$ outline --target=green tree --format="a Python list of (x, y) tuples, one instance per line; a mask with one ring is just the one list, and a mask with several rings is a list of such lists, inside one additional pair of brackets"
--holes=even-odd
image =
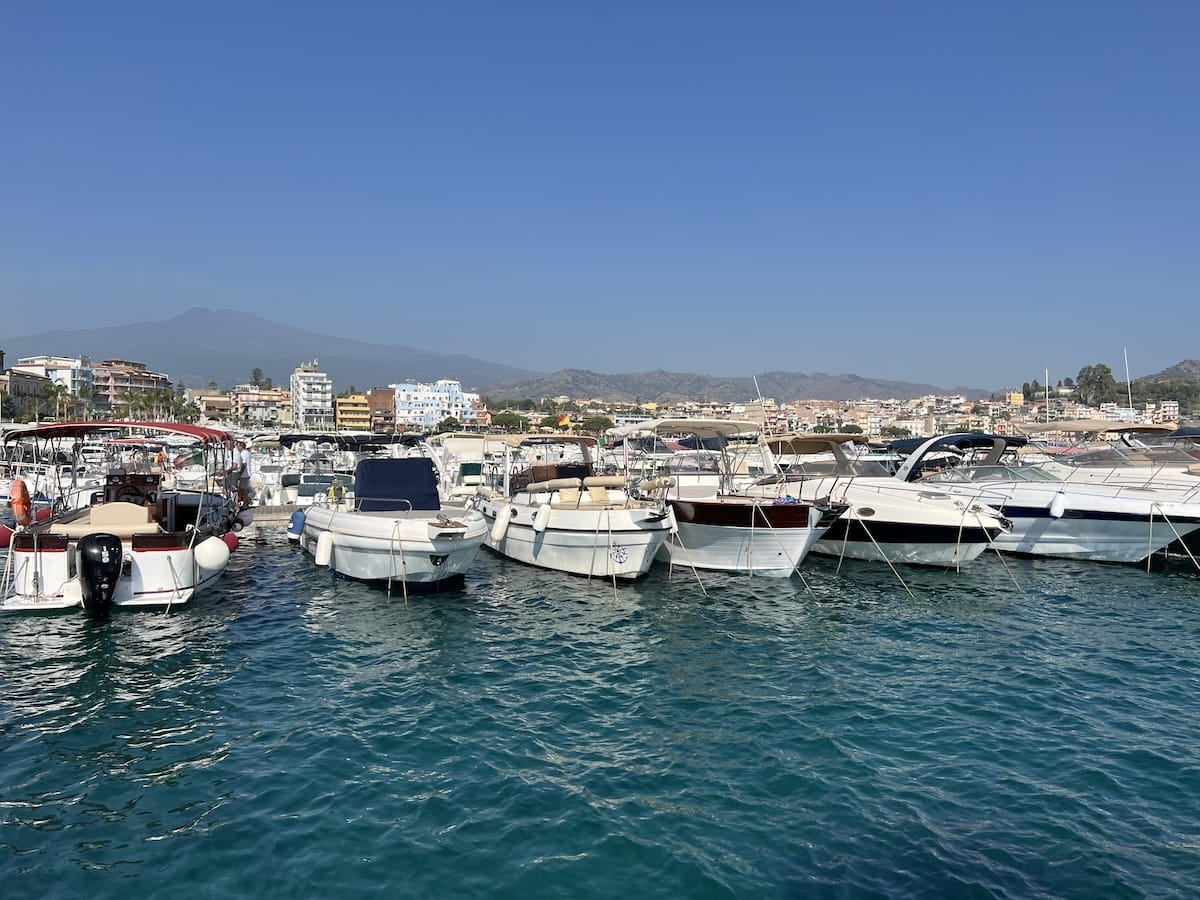
[(262, 385), (264, 379), (264, 375), (262, 369), (258, 367), (255, 367), (250, 374), (249, 383), (251, 386), (258, 387)]
[(594, 434), (602, 434), (607, 430), (613, 427), (613, 422), (608, 416), (593, 416), (584, 420), (579, 427), (581, 431)]
[(460, 426), (459, 420), (452, 416), (448, 416), (439, 422), (436, 427), (438, 432), (448, 432), (457, 430)]
[(1083, 367), (1078, 374), (1076, 381), (1077, 391), (1080, 401), (1088, 405), (1093, 406), (1108, 402), (1116, 402), (1120, 397), (1120, 390), (1109, 366), (1102, 363)]
[(492, 416), (491, 420), (493, 427), (501, 429), (505, 431), (519, 431), (523, 429), (525, 425), (525, 418), (513, 412), (503, 412)]

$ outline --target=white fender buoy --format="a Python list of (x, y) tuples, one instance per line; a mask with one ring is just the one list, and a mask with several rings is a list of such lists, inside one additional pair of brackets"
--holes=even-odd
[(534, 516), (533, 523), (533, 528), (535, 532), (540, 533), (544, 532), (548, 525), (551, 513), (551, 507), (549, 503), (545, 503), (540, 506)]
[(317, 566), (327, 566), (331, 565), (334, 542), (332, 531), (323, 531), (318, 537), (314, 553), (314, 561)]
[(1060, 488), (1055, 495), (1050, 505), (1049, 513), (1052, 518), (1057, 520), (1063, 516), (1066, 506), (1066, 499), (1065, 492)]
[(194, 552), (194, 558), (196, 563), (200, 568), (211, 571), (218, 571), (226, 566), (230, 557), (230, 548), (220, 537), (210, 536), (196, 546)]
[(497, 544), (502, 541), (507, 531), (509, 524), (515, 513), (515, 509), (511, 505), (506, 505), (498, 511), (494, 522), (491, 528), (490, 535), (492, 542)]

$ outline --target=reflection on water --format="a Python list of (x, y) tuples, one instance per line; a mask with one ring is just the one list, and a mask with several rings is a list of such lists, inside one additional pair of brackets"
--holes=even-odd
[(278, 534), (238, 550), (219, 590), (171, 613), (121, 610), (102, 624), (78, 614), (0, 619), (0, 856), (29, 895), (153, 894), (200, 884), (211, 894), (279, 893), (283, 866), (290, 892), (306, 895), (698, 895), (1186, 894), (1199, 883), (1200, 798), (1179, 789), (1200, 769), (1200, 576), (1183, 566), (1149, 574), (1135, 569), (984, 557), (960, 573), (883, 567), (815, 558), (790, 582), (660, 568), (632, 586), (561, 576), (484, 554), (460, 591), (405, 599), (320, 570)]

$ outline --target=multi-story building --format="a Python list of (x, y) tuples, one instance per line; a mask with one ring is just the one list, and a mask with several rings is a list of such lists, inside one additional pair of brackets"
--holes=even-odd
[(144, 363), (122, 358), (108, 358), (92, 366), (94, 384), (93, 405), (113, 409), (125, 406), (133, 406), (141, 403), (149, 407), (163, 403), (164, 392), (171, 392), (171, 383), (167, 375), (150, 371)]
[(252, 427), (274, 428), (290, 424), (292, 419), (291, 398), (290, 392), (281, 388), (268, 388), (248, 384), (236, 386), (230, 396), (232, 417), (235, 421)]
[(372, 388), (366, 393), (369, 410), (370, 430), (375, 433), (389, 434), (395, 431), (395, 396), (394, 391), (388, 388)]
[(303, 363), (295, 369), (290, 378), (293, 419), (294, 427), (301, 430), (324, 431), (334, 431), (335, 423), (333, 401), (333, 383), (326, 373), (319, 371), (315, 358), (311, 363)]
[(335, 423), (338, 430), (353, 431), (370, 431), (371, 415), (367, 395), (359, 393), (336, 397), (334, 401), (335, 415)]
[(13, 369), (47, 378), (65, 388), (74, 397), (87, 400), (94, 395), (94, 377), (91, 359), (87, 356), (68, 357), (44, 355), (19, 358)]
[(477, 420), (475, 406), (481, 399), (477, 393), (463, 391), (458, 380), (443, 379), (432, 383), (404, 383), (388, 385), (394, 392), (395, 421), (397, 429), (432, 430), (447, 418), (454, 418), (462, 426), (475, 425)]
[(48, 391), (53, 382), (41, 375), (20, 371), (16, 367), (6, 370), (4, 366), (4, 351), (0, 349), (0, 421), (6, 416), (10, 420), (36, 420), (44, 411)]

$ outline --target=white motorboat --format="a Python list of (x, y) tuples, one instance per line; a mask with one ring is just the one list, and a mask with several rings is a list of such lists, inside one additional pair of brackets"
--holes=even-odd
[[(231, 531), (238, 513), (232, 498), (220, 488), (191, 491), (164, 487), (161, 472), (130, 472), (118, 467), (107, 471), (102, 487), (92, 493), (89, 504), (79, 509), (65, 509), (41, 521), (14, 498), (13, 513), (18, 523), (0, 585), (0, 611), (80, 608), (101, 615), (114, 606), (174, 606), (184, 604), (216, 582), (225, 569), (237, 539)], [(5, 437), (53, 444), (74, 441), (102, 431), (148, 435), (185, 434), (199, 441), (206, 453), (220, 456), (230, 435), (218, 430), (174, 423), (93, 422), (53, 423)]]
[(326, 566), (341, 576), (411, 592), (427, 592), (460, 587), (489, 530), (480, 512), (462, 507), (446, 507), (441, 504), (432, 462), (425, 458), (376, 458), (360, 460), (354, 472), (355, 498), (350, 506), (314, 504), (304, 509), (299, 542), (318, 566)]
[(791, 497), (816, 503), (826, 497), (846, 504), (845, 513), (834, 521), (813, 546), (813, 552), (836, 557), (955, 568), (976, 559), (1000, 535), (1012, 526), (991, 506), (925, 485), (898, 481), (885, 466), (863, 454), (846, 453), (845, 447), (862, 436), (831, 434), (802, 434), (769, 437), (764, 441), (774, 455), (786, 455), (790, 462), (786, 472), (764, 477), (742, 492), (758, 497)]
[[(495, 489), (481, 486), (473, 502), (490, 524), (486, 545), (501, 555), (527, 564), (583, 576), (631, 580), (646, 574), (673, 527), (674, 520), (665, 500), (643, 500), (630, 493), (625, 476), (594, 475), (589, 452), (597, 445), (593, 438), (568, 435), (539, 437), (522, 435), (495, 438), (530, 462), (513, 472), (514, 465), (504, 465), (505, 481)], [(577, 452), (563, 453), (560, 447), (574, 447)]]
[(889, 446), (906, 456), (895, 477), (901, 480), (916, 482), (994, 507), (1012, 523), (1012, 529), (998, 536), (992, 544), (999, 550), (1026, 555), (1059, 557), (1108, 562), (1138, 563), (1200, 529), (1200, 503), (1180, 501), (1175, 493), (1150, 487), (1064, 479), (1038, 465), (1025, 466), (1009, 463), (1011, 453), (1025, 439), (975, 433), (960, 433), (916, 441), (897, 441)]
[[(680, 418), (649, 420), (609, 431), (614, 437), (624, 439), (634, 435), (653, 435), (665, 439), (684, 437), (693, 446), (664, 461), (670, 474), (662, 475), (651, 471), (638, 486), (646, 496), (668, 499), (677, 527), (658, 553), (661, 560), (694, 568), (740, 572), (758, 576), (785, 577), (792, 575), (824, 532), (845, 510), (845, 505), (831, 501), (811, 502), (788, 497), (776, 498), (751, 497), (735, 489), (735, 480), (742, 472), (730, 450), (731, 439), (748, 436), (757, 440), (759, 426), (749, 421)], [(683, 463), (689, 454), (701, 461), (692, 474)]]

